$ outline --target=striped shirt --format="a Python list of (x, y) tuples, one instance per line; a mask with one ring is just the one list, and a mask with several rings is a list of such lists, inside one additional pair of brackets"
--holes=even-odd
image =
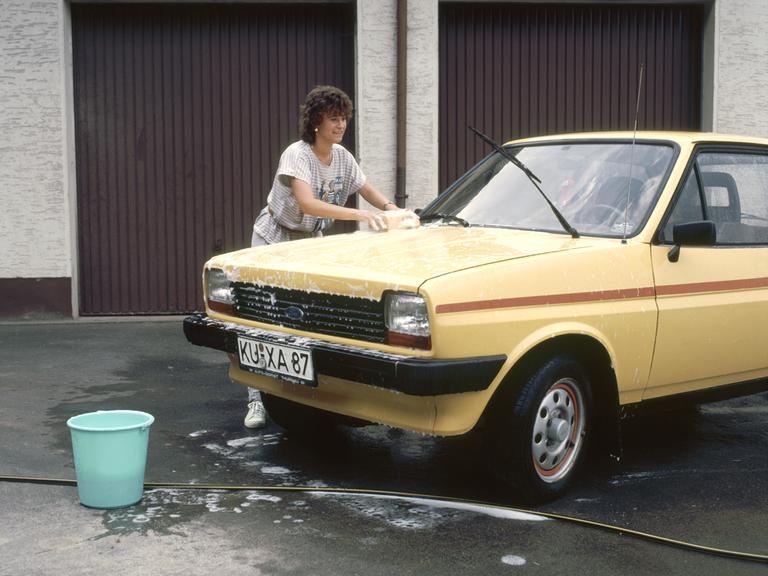
[(254, 233), (262, 238), (269, 244), (320, 235), (334, 223), (332, 218), (319, 218), (303, 213), (292, 191), (291, 182), (293, 178), (297, 178), (309, 184), (315, 197), (329, 203), (343, 206), (349, 195), (358, 192), (366, 182), (366, 178), (353, 156), (342, 146), (335, 144), (332, 147), (331, 165), (326, 165), (317, 158), (309, 144), (303, 141), (298, 141), (287, 147), (281, 156), (276, 174), (267, 201), (267, 205), (257, 217), (253, 227)]

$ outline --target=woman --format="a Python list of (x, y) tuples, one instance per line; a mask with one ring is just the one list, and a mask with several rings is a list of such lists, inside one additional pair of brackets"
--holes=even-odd
[[(330, 86), (317, 86), (308, 93), (300, 111), (299, 129), (302, 139), (287, 147), (281, 156), (266, 206), (257, 217), (253, 227), (252, 246), (257, 246), (322, 235), (336, 219), (365, 222), (375, 231), (387, 226), (378, 214), (371, 211), (344, 207), (349, 194), (359, 193), (369, 204), (382, 210), (398, 210), (397, 206), (374, 188), (367, 180), (354, 158), (340, 143), (345, 133), (353, 108), (350, 98), (340, 89)], [(248, 411), (244, 421), (245, 427), (258, 428), (265, 425), (265, 413), (258, 390), (249, 388)]]

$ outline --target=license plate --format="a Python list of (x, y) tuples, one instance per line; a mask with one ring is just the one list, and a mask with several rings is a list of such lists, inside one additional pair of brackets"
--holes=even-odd
[(237, 343), (239, 359), (241, 367), (247, 370), (272, 376), (277, 376), (292, 381), (298, 381), (304, 384), (314, 385), (315, 379), (311, 350), (298, 346), (279, 344), (257, 339), (238, 337)]

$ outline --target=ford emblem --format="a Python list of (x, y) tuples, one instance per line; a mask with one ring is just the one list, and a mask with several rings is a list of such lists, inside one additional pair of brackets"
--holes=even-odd
[(294, 321), (301, 321), (304, 316), (304, 312), (301, 308), (294, 306), (290, 306), (285, 309), (285, 315), (290, 319)]

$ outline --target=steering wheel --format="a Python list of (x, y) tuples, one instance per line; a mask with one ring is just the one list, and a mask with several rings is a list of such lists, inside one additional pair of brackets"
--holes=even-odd
[(609, 213), (609, 215), (613, 215), (613, 220), (623, 217), (624, 213), (619, 209), (614, 206), (606, 204), (595, 204), (594, 208), (602, 209)]

